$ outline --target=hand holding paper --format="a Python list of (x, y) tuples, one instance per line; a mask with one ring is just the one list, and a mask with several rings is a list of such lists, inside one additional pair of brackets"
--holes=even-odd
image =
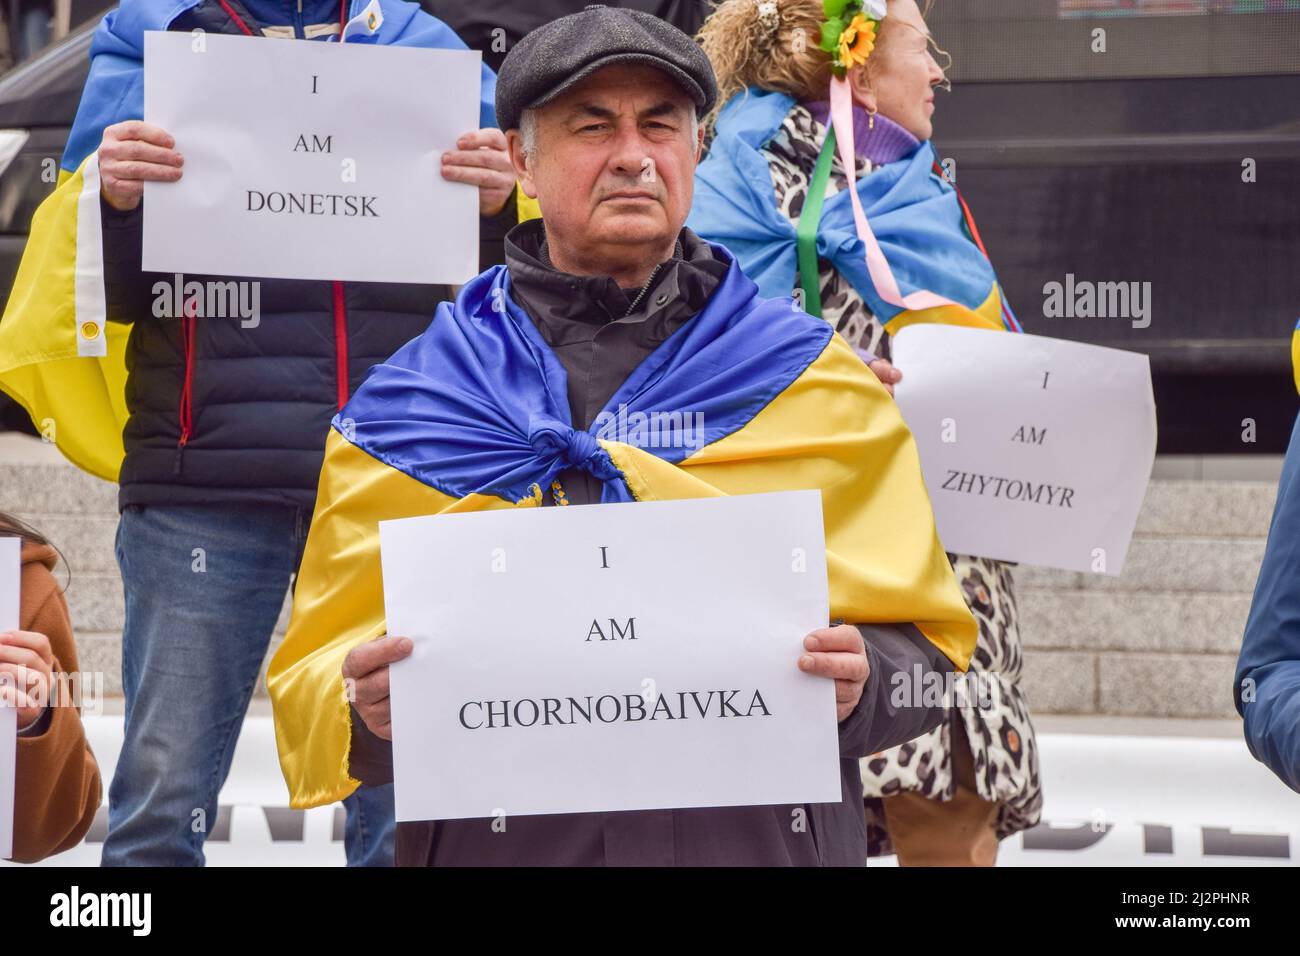
[(799, 668), (807, 673), (836, 680), (837, 719), (842, 722), (854, 711), (861, 697), (870, 669), (861, 632), (853, 625), (841, 625), (814, 631), (803, 640), (807, 653), (799, 658)]
[(499, 129), (489, 128), (467, 132), (457, 140), (457, 150), (443, 152), (441, 173), (444, 179), (476, 186), (479, 192), (479, 215), (486, 217), (498, 215), (503, 209), (515, 187), (515, 173), (506, 149), (505, 135)]
[(381, 636), (352, 650), (344, 660), (343, 677), (351, 683), (354, 706), (372, 733), (384, 740), (392, 740), (391, 709), (389, 695), (389, 666), (409, 656), (413, 648), (410, 638)]
[(101, 191), (106, 201), (118, 211), (127, 212), (138, 207), (143, 196), (144, 182), (175, 182), (181, 178), (184, 159), (175, 148), (174, 138), (160, 127), (137, 120), (131, 120), (106, 127), (98, 152)]
[(895, 367), (888, 359), (877, 358), (868, 362), (868, 366), (884, 386), (891, 396), (895, 394), (894, 386), (902, 380), (902, 372)]
[(48, 636), (39, 633), (14, 630), (0, 633), (0, 702), (17, 708), (17, 722), (19, 727), (26, 727), (39, 719), (49, 702), (53, 678), (53, 656)]

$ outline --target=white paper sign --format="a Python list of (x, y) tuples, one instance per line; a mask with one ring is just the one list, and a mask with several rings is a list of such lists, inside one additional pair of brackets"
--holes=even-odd
[[(12, 857), (12, 848), (16, 783), (17, 709), (0, 704), (0, 860)], [(20, 623), (19, 609), (21, 560), (21, 539), (16, 537), (0, 537), (0, 631), (17, 630)]]
[(893, 340), (893, 362), (904, 375), (896, 390), (897, 403), (916, 439), (941, 541), (949, 552), (1094, 573), (1120, 575), (1151, 473), (1156, 447), (1156, 418), (1148, 358), (1140, 354), (1050, 338), (936, 324), (905, 327)]
[(828, 595), (820, 493), (805, 491), (728, 498), (512, 510), (389, 521), (379, 524), (388, 631), (415, 640), (413, 656), (390, 669), (397, 820), (414, 820), (693, 807), (839, 802), (841, 795), (833, 681), (805, 674), (796, 667), (804, 636), (828, 621)]
[(439, 158), (463, 134), (479, 127), (481, 53), (474, 51), (435, 50), (351, 43), (293, 42), (208, 34), (149, 32), (145, 34), (144, 117), (171, 133), (184, 160), (182, 179), (174, 183), (145, 183), (142, 268), (169, 273), (356, 281), (460, 283), (478, 273), (478, 199), (476, 187), (443, 180)]

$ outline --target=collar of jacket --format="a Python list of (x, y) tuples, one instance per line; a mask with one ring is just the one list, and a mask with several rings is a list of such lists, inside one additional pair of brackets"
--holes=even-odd
[(642, 288), (628, 292), (608, 276), (579, 276), (560, 271), (550, 262), (542, 220), (524, 221), (508, 233), (505, 240), (506, 266), (509, 272), (511, 297), (525, 310), (548, 345), (554, 347), (593, 339), (599, 329), (614, 322), (638, 326), (634, 334), (639, 344), (652, 349), (703, 308), (726, 274), (729, 264), (717, 258), (708, 244), (686, 228), (679, 235), (673, 257), (658, 266)]

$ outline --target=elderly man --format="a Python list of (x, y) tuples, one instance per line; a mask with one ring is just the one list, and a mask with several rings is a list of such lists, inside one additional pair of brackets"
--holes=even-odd
[[(943, 712), (900, 688), (966, 667), (976, 634), (938, 541), (914, 446), (886, 391), (843, 341), (787, 300), (762, 300), (727, 251), (684, 230), (702, 138), (698, 120), (715, 103), (716, 89), (709, 63), (688, 36), (639, 11), (592, 7), (534, 31), (509, 54), (498, 79), (497, 111), (522, 189), (539, 201), (544, 219), (518, 225), (506, 237), (506, 265), (484, 272), (441, 308), (429, 329), (372, 374), (334, 423), (289, 634), (269, 672), (282, 765), (295, 807), (315, 806), (393, 779), (387, 668), (412, 652), (409, 637), (385, 636), (376, 523), (393, 517), (509, 507), (666, 499), (815, 487), (823, 490), (832, 613), (838, 620), (805, 636), (803, 654), (791, 666), (836, 683), (843, 800), (804, 807), (755, 806), (512, 817), (504, 829), (487, 818), (398, 824), (398, 865), (865, 864), (866, 837), (858, 759), (933, 729)], [(642, 449), (636, 435), (611, 438), (612, 409), (686, 411), (678, 420), (706, 422), (704, 440)]]

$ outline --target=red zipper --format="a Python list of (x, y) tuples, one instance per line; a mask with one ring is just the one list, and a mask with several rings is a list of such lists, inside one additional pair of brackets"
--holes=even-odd
[(236, 25), (245, 35), (252, 36), (253, 31), (228, 3), (224, 0), (218, 0), (219, 4)]
[(344, 284), (340, 281), (333, 281), (334, 324), (336, 355), (337, 402), (340, 412), (347, 403), (349, 396), (349, 375), (347, 317), (344, 293)]
[(194, 352), (196, 328), (195, 317), (197, 310), (197, 298), (191, 298), (185, 302), (181, 321), (182, 347), (184, 358), (184, 374), (182, 384), (179, 418), (180, 432), (176, 470), (180, 471), (180, 450), (186, 446), (192, 434), (192, 402), (194, 363)]

